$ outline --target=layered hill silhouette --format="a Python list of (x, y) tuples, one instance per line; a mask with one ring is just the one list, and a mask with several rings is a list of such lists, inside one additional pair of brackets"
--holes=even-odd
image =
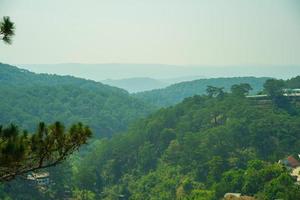
[(245, 83), (249, 83), (253, 89), (250, 93), (254, 94), (261, 90), (265, 81), (270, 78), (264, 77), (259, 78), (255, 77), (234, 77), (230, 78), (220, 78), (200, 79), (192, 81), (188, 81), (174, 84), (162, 89), (157, 89), (149, 91), (141, 92), (132, 95), (146, 102), (159, 107), (162, 107), (174, 105), (177, 103), (181, 102), (184, 98), (189, 97), (196, 95), (202, 95), (206, 93), (207, 86), (223, 87), (225, 91), (229, 91), (231, 86), (235, 84)]
[(22, 126), (21, 128), (30, 130), (34, 130), (37, 122), (42, 121), (49, 123), (56, 121), (61, 121), (67, 125), (79, 121), (90, 125), (94, 131), (96, 136), (111, 136), (113, 133), (126, 130), (129, 123), (148, 114), (152, 111), (152, 107), (129, 95), (127, 91), (90, 80), (82, 79), (70, 76), (63, 76), (44, 74), (38, 74), (9, 65), (5, 64), (0, 64), (0, 91), (2, 95), (0, 99), (0, 124), (4, 124), (15, 123)]

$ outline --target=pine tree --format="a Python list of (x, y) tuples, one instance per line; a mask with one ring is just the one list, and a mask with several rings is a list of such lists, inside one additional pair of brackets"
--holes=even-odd
[(82, 125), (84, 124), (79, 123), (72, 125), (69, 130), (65, 130), (65, 128), (59, 121), (49, 126), (43, 123), (40, 123), (35, 134), (28, 134), (27, 131), (20, 131), (18, 127), (13, 124), (7, 127), (0, 127), (0, 182), (8, 181), (13, 179), (17, 176), (25, 174), (29, 172), (49, 167), (54, 166), (62, 162), (82, 145), (85, 144), (92, 133), (89, 127)]
[(15, 26), (13, 22), (11, 22), (9, 17), (5, 16), (5, 18), (4, 16), (1, 22), (0, 20), (0, 39), (4, 41), (7, 44), (11, 44), (12, 42), (12, 36), (14, 36), (15, 32)]

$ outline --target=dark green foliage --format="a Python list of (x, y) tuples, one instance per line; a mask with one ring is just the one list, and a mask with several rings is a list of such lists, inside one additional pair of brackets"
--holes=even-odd
[[(288, 88), (289, 79), (288, 81), (272, 79), (270, 79), (266, 81), (264, 85), (264, 91), (270, 98), (275, 106), (277, 107), (285, 110), (291, 114), (296, 114), (296, 111), (292, 106), (287, 96), (285, 96), (286, 91), (284, 90)], [(291, 79), (291, 80), (295, 80), (297, 83), (297, 78), (293, 79)]]
[[(300, 115), (291, 115), (284, 111), (269, 105), (262, 106), (254, 104), (252, 100), (234, 92), (231, 94), (225, 93), (222, 99), (205, 96), (197, 96), (185, 99), (182, 103), (170, 108), (162, 109), (146, 119), (141, 121), (131, 128), (127, 134), (116, 136), (110, 140), (103, 140), (98, 143), (97, 147), (80, 162), (75, 177), (77, 187), (90, 185), (86, 189), (96, 194), (96, 199), (117, 199), (120, 195), (127, 199), (218, 199), (228, 192), (239, 192), (247, 195), (258, 196), (262, 199), (281, 198), (293, 200), (299, 192), (299, 187), (295, 185), (293, 180), (283, 167), (275, 163), (286, 156), (297, 152), (300, 147)], [(290, 189), (294, 194), (287, 194)]]
[(211, 89), (224, 87), (224, 91), (230, 91), (232, 85), (246, 83), (250, 84), (253, 89), (250, 93), (255, 94), (259, 91), (262, 90), (264, 82), (269, 78), (241, 77), (236, 77), (234, 78), (219, 78), (203, 79), (175, 84), (163, 89), (160, 89), (132, 94), (136, 97), (144, 101), (160, 107), (169, 106), (181, 102), (184, 98), (189, 97), (196, 95), (202, 95), (207, 93), (207, 86), (211, 86)]
[(8, 65), (0, 64), (0, 92), (5, 95), (0, 98), (0, 124), (7, 124), (12, 123), (19, 124), (25, 129), (33, 131), (37, 122), (42, 121), (49, 123), (56, 121), (60, 121), (67, 125), (78, 122), (82, 122), (90, 125), (96, 136), (111, 136), (113, 133), (126, 130), (129, 123), (150, 113), (153, 109), (144, 103), (130, 96), (126, 91), (96, 82), (67, 76), (62, 76), (43, 74), (37, 74)]
[(300, 192), (300, 186), (295, 184), (295, 181), (281, 165), (275, 164), (271, 164), (258, 160), (254, 160), (250, 162), (245, 170), (231, 170), (227, 172), (223, 173), (221, 181), (215, 185), (216, 194), (217, 199), (223, 197), (224, 193), (231, 192), (239, 192), (245, 194), (251, 195), (255, 195), (259, 199), (265, 200), (276, 199), (285, 199), (289, 200), (298, 199)]
[[(278, 160), (290, 155), (299, 153), (300, 145), (300, 116), (297, 112), (293, 114), (286, 111), (285, 107), (278, 107), (274, 101), (268, 101), (261, 103), (245, 96), (250, 89), (249, 85), (240, 83), (232, 87), (232, 93), (222, 92), (222, 95), (198, 96), (187, 98), (181, 103), (173, 107), (163, 108), (147, 117), (133, 124), (125, 134), (115, 135), (110, 139), (102, 139), (96, 140), (88, 147), (84, 153), (77, 155), (59, 170), (63, 173), (71, 175), (60, 178), (54, 171), (53, 179), (57, 182), (57, 186), (51, 186), (48, 192), (42, 194), (42, 199), (57, 199), (63, 195), (69, 198), (80, 199), (96, 199), (117, 200), (122, 199), (137, 200), (141, 199), (190, 200), (216, 200), (222, 198), (226, 192), (235, 192), (256, 197), (263, 200), (282, 198), (288, 200), (293, 200), (299, 197), (300, 188), (289, 174), (288, 170), (277, 164)], [(293, 109), (298, 110), (297, 103), (288, 102)], [(6, 195), (16, 199), (17, 195), (7, 192)], [(8, 185), (4, 185), (2, 190), (7, 191)], [(32, 194), (36, 191), (33, 187)]]
[(231, 87), (231, 93), (236, 96), (247, 96), (252, 89), (253, 88), (249, 85), (251, 84), (246, 83), (242, 83), (240, 84), (236, 85), (238, 84), (236, 84)]
[(10, 18), (6, 16), (7, 17), (3, 17), (2, 21), (0, 21), (0, 39), (2, 39), (5, 43), (10, 44), (12, 43), (12, 35), (13, 37), (15, 33), (15, 26), (13, 22), (11, 22)]
[(275, 199), (291, 199), (291, 200), (295, 199), (299, 199), (300, 195), (300, 186), (295, 184), (295, 181), (288, 173), (284, 172), (286, 173), (282, 173), (278, 176), (267, 183), (261, 195), (260, 195), (264, 200)]
[(271, 79), (267, 80), (264, 84), (264, 89), (267, 94), (272, 98), (275, 98), (283, 95), (283, 90), (285, 86), (285, 82), (282, 80)]
[(296, 89), (298, 88), (299, 90), (300, 86), (300, 76), (296, 76), (298, 77), (292, 78), (286, 81), (286, 86), (287, 88)]
[(216, 87), (212, 86), (207, 86), (207, 87), (206, 91), (208, 96), (211, 97), (222, 97), (224, 94), (224, 90), (223, 92), (224, 88), (223, 87), (221, 88)]
[(25, 174), (32, 171), (56, 165), (62, 162), (82, 145), (85, 144), (92, 134), (89, 128), (80, 123), (72, 125), (67, 132), (61, 123), (57, 122), (47, 127), (44, 123), (40, 123), (36, 132), (30, 135), (25, 132), (20, 132), (16, 126), (12, 125), (6, 128), (1, 128), (0, 133), (0, 182), (7, 181), (13, 179), (17, 176)]

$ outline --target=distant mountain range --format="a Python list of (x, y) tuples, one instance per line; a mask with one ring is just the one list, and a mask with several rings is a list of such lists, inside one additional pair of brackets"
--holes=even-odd
[[(18, 65), (31, 71), (39, 73), (46, 73), (62, 75), (72, 75), (78, 77), (100, 81), (108, 79), (126, 79), (134, 77), (149, 77), (158, 80), (167, 79), (171, 79), (179, 77), (192, 77), (205, 78), (228, 77), (243, 77), (250, 76), (261, 77), (265, 76), (285, 79), (300, 74), (300, 66), (294, 65), (280, 65), (276, 66), (272, 65), (240, 65), (220, 66), (198, 65), (177, 65), (155, 64), (136, 64), (108, 63), (94, 64), (72, 63), (62, 63), (60, 64), (26, 64)], [(190, 79), (185, 81), (192, 80)]]
[(192, 76), (188, 77), (181, 77), (165, 79), (156, 79), (145, 77), (140, 77), (124, 79), (108, 79), (101, 81), (102, 83), (124, 89), (131, 93), (153, 90), (154, 89), (158, 89), (166, 87), (172, 84), (178, 83), (184, 81), (189, 81), (201, 78), (201, 76)]
[(162, 107), (174, 105), (182, 101), (184, 98), (189, 97), (196, 95), (201, 95), (206, 93), (207, 86), (224, 87), (224, 91), (229, 91), (231, 86), (235, 84), (245, 83), (249, 83), (254, 89), (250, 92), (254, 94), (261, 90), (262, 90), (264, 82), (270, 78), (264, 77), (259, 78), (255, 77), (234, 77), (230, 78), (221, 78), (201, 79), (174, 84), (162, 89), (157, 89), (149, 91), (141, 92), (133, 94), (133, 96), (140, 99), (145, 102), (149, 103), (156, 106)]
[(163, 88), (169, 85), (167, 82), (165, 82), (158, 80), (150, 78), (144, 78), (140, 77), (142, 78), (136, 78), (122, 79), (118, 79), (112, 80), (114, 79), (109, 79), (101, 81), (102, 83), (106, 84), (120, 88), (124, 89), (131, 93), (144, 91), (156, 89), (161, 88)]

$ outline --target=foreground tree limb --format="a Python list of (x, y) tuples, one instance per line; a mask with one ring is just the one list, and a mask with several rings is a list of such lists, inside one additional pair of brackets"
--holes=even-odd
[(4, 41), (7, 44), (11, 44), (12, 42), (12, 36), (14, 36), (15, 32), (15, 26), (13, 22), (11, 22), (9, 17), (5, 16), (5, 18), (4, 16), (1, 22), (0, 20), (0, 39)]
[(80, 123), (72, 125), (70, 129), (66, 132), (64, 127), (61, 123), (57, 122), (47, 127), (44, 123), (39, 123), (38, 130), (33, 134), (29, 135), (26, 131), (22, 132), (19, 131), (17, 126), (11, 125), (5, 128), (0, 127), (0, 182), (10, 181), (17, 176), (25, 174), (29, 172), (54, 166), (62, 162), (82, 145), (87, 143), (87, 141), (92, 134), (89, 128)]

